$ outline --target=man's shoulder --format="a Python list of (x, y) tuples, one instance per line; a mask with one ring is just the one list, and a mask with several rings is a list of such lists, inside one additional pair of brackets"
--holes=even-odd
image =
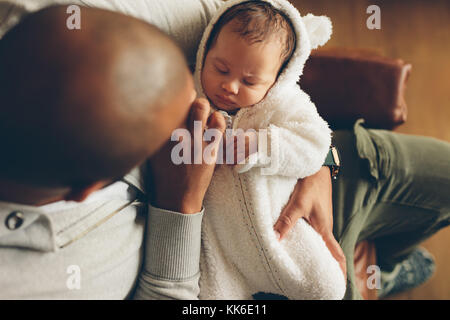
[(143, 20), (156, 26), (174, 38), (174, 39), (182, 49), (190, 62), (195, 62), (195, 56), (197, 48), (204, 30), (212, 17), (223, 3), (223, 0), (141, 0), (137, 1), (123, 0), (42, 0), (38, 1), (34, 0), (5, 0), (0, 2), (0, 40), (5, 33), (16, 25), (28, 14), (52, 5), (76, 4), (82, 6), (100, 8), (125, 14)]
[(80, 0), (43, 0), (39, 1), (33, 0), (4, 0), (0, 2), (0, 39), (11, 29), (23, 19), (28, 14), (39, 10), (48, 6), (62, 4), (77, 4), (82, 5), (84, 1)]

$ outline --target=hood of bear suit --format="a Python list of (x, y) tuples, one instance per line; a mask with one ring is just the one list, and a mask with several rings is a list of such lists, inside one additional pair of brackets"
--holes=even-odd
[[(296, 35), (296, 44), (294, 52), (290, 60), (278, 78), (276, 82), (261, 101), (252, 107), (258, 109), (276, 102), (278, 97), (288, 90), (292, 90), (293, 87), (299, 88), (297, 82), (302, 74), (305, 63), (310, 55), (312, 50), (325, 44), (330, 38), (332, 31), (332, 25), (330, 19), (325, 16), (317, 16), (310, 14), (302, 17), (298, 10), (288, 1), (284, 0), (262, 0), (271, 4), (276, 8), (284, 12), (290, 20)], [(230, 8), (234, 6), (246, 2), (250, 2), (247, 0), (233, 0), (225, 2), (218, 10), (209, 23), (202, 37), (197, 54), (196, 61), (196, 66), (194, 76), (198, 97), (205, 97), (201, 82), (201, 71), (203, 67), (206, 45), (207, 41), (214, 26), (222, 15)]]

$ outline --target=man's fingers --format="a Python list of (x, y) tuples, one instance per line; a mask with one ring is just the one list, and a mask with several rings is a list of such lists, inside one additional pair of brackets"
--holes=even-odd
[(346, 272), (346, 259), (343, 251), (341, 247), (332, 234), (325, 237), (323, 237), (323, 238), (328, 248), (333, 256), (338, 262), (344, 275), (345, 279), (347, 279)]
[(208, 101), (203, 98), (199, 98), (194, 101), (191, 107), (189, 119), (188, 128), (191, 134), (192, 138), (192, 146), (193, 158), (194, 164), (201, 164), (203, 161), (203, 155), (202, 150), (204, 130), (206, 129), (206, 124), (209, 116), (210, 110), (210, 106)]
[[(205, 141), (205, 145), (212, 144), (212, 146), (213, 144), (215, 149), (219, 147), (219, 145), (222, 140), (224, 131), (225, 131), (226, 127), (226, 123), (224, 118), (223, 115), (216, 111), (217, 112), (215, 112), (209, 116), (207, 123), (208, 130), (216, 130), (220, 132), (220, 136), (216, 136), (216, 132), (211, 132), (210, 134), (214, 135), (216, 137), (210, 142), (206, 142)], [(209, 133), (206, 135), (209, 137)]]
[(222, 144), (223, 132), (225, 131), (226, 125), (223, 115), (218, 112), (215, 112), (208, 117), (207, 123), (208, 129), (204, 132), (203, 149), (203, 154), (204, 160), (206, 164), (212, 164), (217, 162), (217, 157), (222, 155), (219, 149)]
[(220, 130), (219, 131), (222, 133), (225, 131), (226, 127), (226, 122), (224, 116), (220, 113), (216, 111), (208, 118), (207, 124), (208, 128)]
[(189, 121), (188, 126), (189, 130), (193, 133), (194, 129), (194, 122), (197, 121), (201, 121), (201, 126), (202, 134), (204, 130), (209, 116), (210, 110), (210, 106), (208, 101), (204, 98), (199, 98), (194, 101), (191, 107)]

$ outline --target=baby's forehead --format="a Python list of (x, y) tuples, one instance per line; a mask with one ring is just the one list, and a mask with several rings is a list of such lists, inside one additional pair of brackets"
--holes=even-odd
[[(211, 35), (214, 39), (211, 47), (215, 45), (218, 41), (222, 41), (226, 38), (232, 37), (236, 39), (244, 40), (247, 44), (259, 46), (275, 45), (279, 53), (281, 58), (286, 55), (286, 50), (293, 51), (293, 45), (289, 44), (291, 36), (288, 30), (281, 27), (268, 29), (263, 27), (262, 31), (258, 29), (258, 25), (253, 26), (251, 25), (243, 26), (241, 22), (236, 16), (220, 28), (215, 35)], [(224, 33), (228, 35), (228, 37), (223, 37)]]
[[(267, 43), (256, 43), (248, 45), (246, 41), (242, 39), (231, 43), (217, 43), (217, 49), (211, 51), (215, 52), (210, 56), (210, 61), (216, 65), (216, 67), (238, 72), (247, 77), (258, 78), (263, 80), (267, 78), (271, 78), (271, 75), (278, 72), (282, 63), (281, 56), (281, 52), (278, 45), (273, 45), (274, 42), (270, 42), (268, 46)], [(257, 47), (262, 45), (266, 48), (263, 49)]]
[(239, 49), (241, 54), (245, 54), (246, 52), (255, 50), (260, 54), (266, 54), (277, 55), (281, 59), (283, 48), (283, 42), (280, 38), (273, 35), (269, 35), (262, 39), (255, 39), (249, 38), (244, 35), (229, 28), (225, 28), (220, 31), (215, 43), (214, 47), (218, 45), (218, 53), (225, 56), (231, 47), (231, 49), (235, 48)]
[(270, 27), (266, 25), (270, 25), (268, 19), (257, 22), (255, 21), (251, 21), (250, 20), (248, 24), (244, 24), (237, 16), (228, 22), (220, 28), (219, 33), (225, 30), (230, 31), (238, 35), (242, 38), (245, 39), (251, 43), (277, 41), (281, 43), (285, 41), (288, 34), (288, 30), (279, 25), (274, 25)]

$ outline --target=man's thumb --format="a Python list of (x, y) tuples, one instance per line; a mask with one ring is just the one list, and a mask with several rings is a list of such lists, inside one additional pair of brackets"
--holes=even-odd
[(205, 147), (203, 156), (205, 163), (210, 164), (216, 163), (217, 158), (219, 155), (219, 149), (222, 145), (221, 143), (223, 139), (223, 132), (225, 131), (226, 125), (223, 115), (215, 111), (209, 118), (207, 124), (208, 128), (204, 134), (204, 139), (211, 142), (207, 142), (203, 141)]
[(274, 226), (274, 230), (277, 236), (279, 235), (279, 240), (283, 239), (283, 238), (294, 225), (302, 216), (302, 211), (296, 206), (291, 205), (288, 203), (281, 213), (277, 221)]

